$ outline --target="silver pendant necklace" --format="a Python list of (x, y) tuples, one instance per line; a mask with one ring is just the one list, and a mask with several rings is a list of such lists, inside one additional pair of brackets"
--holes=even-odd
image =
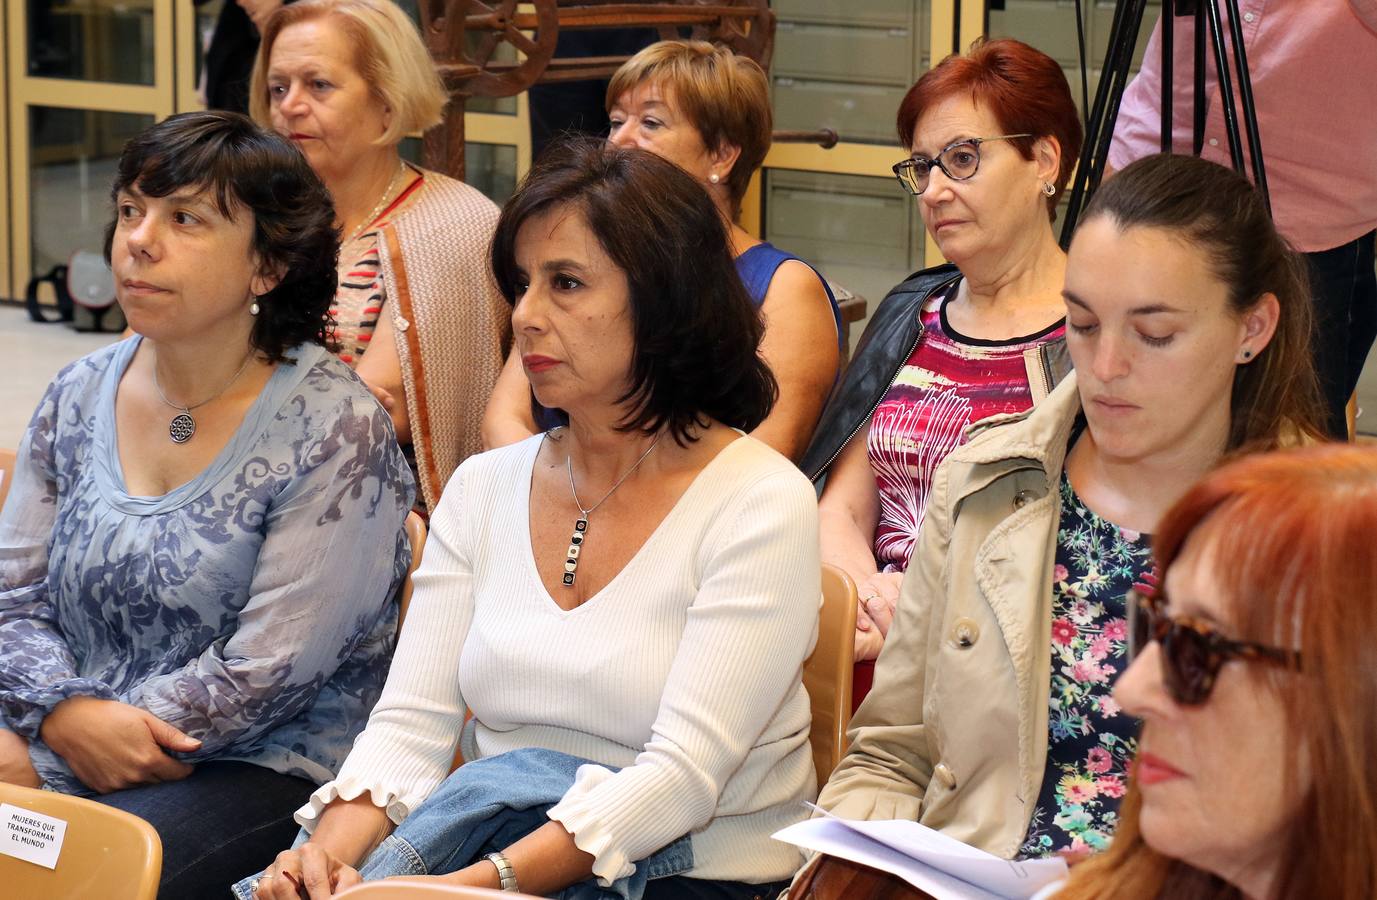
[(169, 423), (168, 429), (171, 440), (177, 444), (184, 444), (192, 438), (197, 428), (197, 424), (191, 411), (218, 399), (241, 375), (255, 354), (251, 350), (238, 370), (212, 397), (190, 406), (173, 403), (167, 398), (158, 381), (156, 353), (154, 357), (153, 379), (154, 387), (162, 401), (167, 405), (180, 411)]
[(564, 586), (569, 587), (574, 585), (579, 560), (583, 544), (587, 534), (590, 515), (608, 499), (631, 474), (635, 472), (657, 445), (663, 435), (662, 431), (630, 468), (620, 477), (600, 500), (588, 508), (584, 508), (578, 497), (572, 470), (571, 455), (566, 454), (566, 467), (573, 499), (581, 514), (575, 523), (567, 553), (562, 580)]

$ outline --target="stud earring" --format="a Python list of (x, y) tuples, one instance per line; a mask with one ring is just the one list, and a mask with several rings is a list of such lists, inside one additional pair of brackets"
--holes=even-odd
[(1049, 197), (1053, 196), (1056, 192), (1056, 187), (1052, 184), (1045, 181), (1042, 188), (1042, 192)]
[(1252, 358), (1253, 354), (1252, 350), (1244, 349), (1242, 352), (1242, 360), (1246, 362)]
[(720, 183), (720, 176), (716, 173), (712, 173), (709, 177), (709, 181), (714, 184)]
[(261, 310), (259, 305), (257, 301), (254, 301), (249, 308), (249, 312), (251, 316), (258, 316)]

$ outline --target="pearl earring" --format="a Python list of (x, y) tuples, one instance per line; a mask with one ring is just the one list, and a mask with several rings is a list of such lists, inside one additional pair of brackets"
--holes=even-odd
[(249, 312), (251, 316), (255, 316), (259, 315), (260, 311), (260, 307), (257, 301), (254, 301), (249, 308)]
[(714, 184), (720, 183), (720, 176), (716, 173), (712, 173), (709, 177), (709, 181)]
[(1056, 187), (1052, 184), (1045, 181), (1041, 191), (1048, 197), (1053, 196), (1056, 192)]

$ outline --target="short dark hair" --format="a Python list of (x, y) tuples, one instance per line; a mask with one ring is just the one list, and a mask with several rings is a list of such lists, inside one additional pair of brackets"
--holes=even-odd
[(705, 190), (684, 171), (648, 151), (610, 146), (601, 139), (581, 138), (548, 149), (504, 207), (492, 242), (491, 263), (498, 288), (514, 306), (520, 281), (515, 256), (516, 237), (523, 223), (553, 208), (567, 206), (577, 210), (606, 253), (627, 276), (634, 345), (630, 388), (621, 401), (633, 403), (635, 411), (618, 425), (624, 431), (640, 430), (650, 434), (666, 426), (681, 445), (692, 439), (690, 429), (708, 417), (744, 431), (751, 431), (769, 414), (778, 393), (775, 378), (758, 353), (764, 325), (737, 272), (725, 222)]
[[(328, 313), (336, 291), (339, 237), (331, 195), (296, 147), (280, 135), (260, 128), (242, 114), (220, 111), (177, 114), (153, 125), (125, 144), (111, 192), (112, 201), (132, 185), (145, 196), (165, 197), (183, 188), (200, 189), (212, 197), (221, 213), (232, 220), (239, 209), (252, 213), (254, 229), (252, 246), (265, 270), (281, 278), (275, 288), (258, 298), (260, 309), (251, 331), (250, 344), (273, 362), (282, 361), (287, 350), (301, 343), (314, 343), (333, 350), (333, 320)], [(105, 256), (109, 260), (118, 216), (113, 216), (106, 229)]]
[(1216, 277), (1228, 287), (1231, 314), (1242, 317), (1269, 291), (1279, 299), (1280, 315), (1274, 336), (1253, 361), (1235, 368), (1228, 449), (1269, 449), (1289, 444), (1297, 437), (1322, 438), (1323, 408), (1311, 352), (1312, 302), (1306, 263), (1277, 232), (1264, 200), (1247, 178), (1231, 169), (1197, 157), (1158, 153), (1131, 163), (1096, 191), (1080, 223), (1107, 217), (1121, 232), (1135, 226), (1162, 229), (1205, 254)]

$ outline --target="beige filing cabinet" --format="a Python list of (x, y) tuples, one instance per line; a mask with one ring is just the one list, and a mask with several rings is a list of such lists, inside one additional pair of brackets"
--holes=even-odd
[[(771, 76), (776, 128), (795, 130), (834, 129), (844, 143), (892, 146), (894, 162), (904, 157), (894, 129), (899, 102), (928, 63), (928, 0), (775, 0), (771, 5), (779, 18)], [(800, 171), (767, 170), (764, 179), (764, 237), (815, 264), (828, 278), (867, 298), (871, 313), (890, 288), (922, 265), (923, 236), (915, 205), (893, 178)]]

